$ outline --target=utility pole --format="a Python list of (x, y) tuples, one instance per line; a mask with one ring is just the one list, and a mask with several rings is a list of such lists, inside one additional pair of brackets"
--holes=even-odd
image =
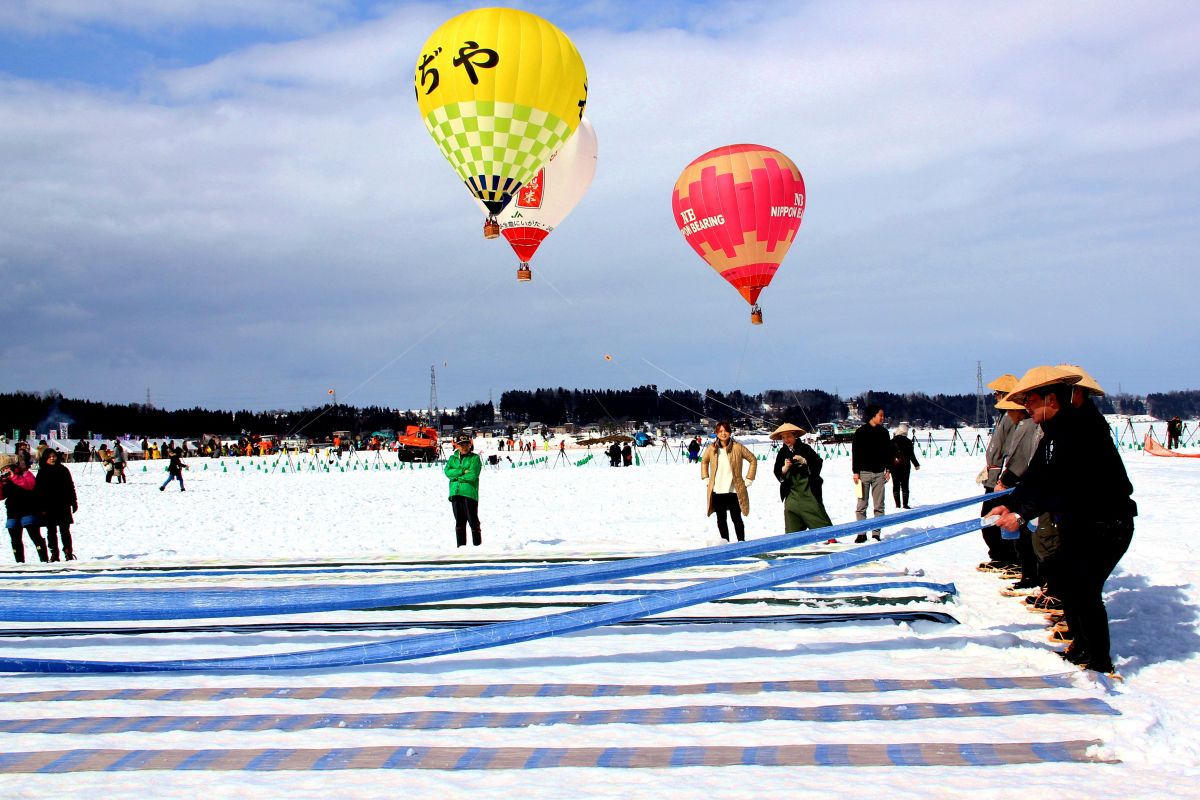
[(429, 402), (429, 413), (434, 427), (440, 432), (441, 427), (440, 420), (440, 413), (438, 407), (435, 366), (431, 365), (430, 397)]
[(152, 408), (151, 395), (151, 391), (149, 387), (147, 387), (146, 392), (146, 408)]
[(984, 390), (983, 375), (981, 361), (977, 361), (977, 376), (976, 399), (975, 428), (980, 428), (985, 427), (989, 418), (986, 408)]

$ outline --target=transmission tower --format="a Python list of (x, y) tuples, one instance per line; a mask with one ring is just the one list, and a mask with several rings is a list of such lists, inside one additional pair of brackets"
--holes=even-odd
[(429, 402), (429, 413), (434, 427), (440, 431), (440, 413), (438, 407), (437, 393), (436, 374), (435, 366), (431, 365), (430, 397)]
[(977, 375), (976, 400), (975, 423), (975, 428), (981, 428), (985, 426), (989, 420), (989, 416), (986, 409), (982, 367), (980, 361), (977, 361)]

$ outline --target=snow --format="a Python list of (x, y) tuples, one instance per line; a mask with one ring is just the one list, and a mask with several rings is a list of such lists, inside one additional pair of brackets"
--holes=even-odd
[[(1166, 459), (1123, 448), (1140, 512), (1133, 544), (1107, 585), (1115, 661), (1125, 681), (1113, 682), (1071, 669), (1054, 654), (1041, 616), (1026, 612), (1020, 599), (999, 596), (1000, 579), (973, 569), (985, 552), (976, 533), (851, 569), (831, 583), (913, 580), (955, 584), (959, 593), (948, 606), (932, 591), (895, 589), (880, 594), (881, 607), (950, 612), (960, 624), (876, 622), (826, 625), (707, 625), (617, 627), (419, 661), (340, 669), (241, 674), (5, 676), (0, 692), (103, 688), (361, 686), (546, 683), (680, 684), (756, 680), (1034, 676), (1071, 673), (1069, 688), (612, 697), (408, 698), (401, 701), (250, 699), (164, 703), (146, 700), (0, 702), (0, 718), (357, 713), (412, 711), (568, 711), (708, 705), (822, 706), (840, 704), (964, 703), (1045, 698), (1100, 698), (1121, 712), (1119, 716), (1043, 714), (894, 721), (572, 725), (436, 730), (357, 729), (0, 734), (1, 752), (95, 748), (430, 747), (758, 745), (810, 743), (1017, 742), (1100, 739), (1098, 754), (1121, 763), (958, 767), (723, 767), (374, 772), (154, 772), (0, 775), (0, 796), (192, 797), (299, 796), (394, 797), (399, 789), (412, 796), (595, 797), (746, 797), (1009, 796), (1026, 788), (1057, 797), (1200, 797), (1200, 730), (1193, 711), (1200, 680), (1195, 493), (1200, 484), (1200, 459)], [(716, 544), (715, 523), (704, 515), (704, 489), (697, 466), (679, 462), (675, 443), (669, 450), (642, 448), (635, 468), (611, 469), (598, 446), (590, 463), (574, 466), (587, 450), (543, 451), (537, 466), (485, 468), (481, 492), (484, 545), (456, 551), (441, 469), (384, 469), (384, 457), (360, 454), (349, 469), (281, 471), (273, 458), (190, 459), (184, 494), (173, 484), (160, 493), (164, 462), (131, 462), (125, 486), (105, 484), (97, 465), (72, 465), (80, 497), (74, 570), (227, 565), (372, 564), (387, 571), (167, 575), (126, 571), (64, 580), (61, 565), (26, 565), (0, 574), (0, 589), (107, 588), (141, 586), (237, 586), (411, 580), (471, 573), (473, 559), (549, 558), (664, 553)], [(393, 639), (426, 631), (395, 630), (19, 637), (16, 623), (0, 623), (3, 656), (129, 660), (287, 652)], [(981, 458), (942, 442), (942, 455), (926, 455), (912, 478), (913, 505), (932, 504), (975, 494)], [(766, 460), (751, 491), (750, 540), (782, 533), (782, 507)], [(830, 455), (826, 463), (826, 504), (835, 524), (853, 520), (854, 502), (848, 456)], [(811, 607), (712, 604), (680, 611), (719, 615), (820, 611), (831, 599), (820, 595)], [(537, 615), (540, 609), (433, 609), (403, 618), (487, 619)], [(884, 531), (886, 537), (971, 517), (969, 509)], [(681, 576), (695, 581), (754, 567), (745, 563), (693, 569)], [(376, 612), (330, 612), (303, 621), (371, 619)], [(627, 586), (673, 587), (673, 574), (632, 579)], [(526, 601), (571, 598), (568, 588), (559, 595), (514, 598)], [(462, 573), (434, 570), (462, 563)]]

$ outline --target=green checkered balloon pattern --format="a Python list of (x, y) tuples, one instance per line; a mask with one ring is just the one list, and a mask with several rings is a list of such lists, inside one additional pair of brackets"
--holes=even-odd
[(572, 131), (566, 122), (542, 110), (518, 104), (489, 101), (467, 101), (438, 107), (425, 117), (425, 124), (446, 158), (474, 195), (484, 202), (503, 202), (531, 177), (569, 137)]

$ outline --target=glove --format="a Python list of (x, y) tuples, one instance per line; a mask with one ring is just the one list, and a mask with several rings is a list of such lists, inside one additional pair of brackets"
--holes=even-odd
[(807, 463), (806, 459), (800, 455), (794, 455), (791, 460), (800, 465), (806, 465)]
[(753, 480), (749, 479), (744, 482), (746, 488), (749, 489), (753, 484)]

